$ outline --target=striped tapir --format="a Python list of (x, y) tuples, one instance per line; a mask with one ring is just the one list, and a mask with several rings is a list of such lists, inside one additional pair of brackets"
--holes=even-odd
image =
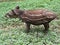
[(49, 28), (49, 24), (52, 20), (56, 18), (56, 14), (53, 12), (46, 9), (41, 9), (29, 10), (23, 10), (19, 9), (19, 6), (16, 6), (15, 9), (13, 9), (7, 13), (6, 13), (5, 17), (10, 18), (20, 18), (26, 25), (27, 29), (26, 29), (28, 33), (30, 29), (30, 26), (31, 24), (36, 25), (42, 25), (43, 24), (45, 28), (44, 31), (46, 32)]

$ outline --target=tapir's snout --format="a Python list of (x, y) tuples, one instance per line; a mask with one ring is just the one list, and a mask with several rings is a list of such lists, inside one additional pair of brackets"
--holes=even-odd
[(6, 14), (5, 15), (6, 18), (10, 18), (8, 13)]

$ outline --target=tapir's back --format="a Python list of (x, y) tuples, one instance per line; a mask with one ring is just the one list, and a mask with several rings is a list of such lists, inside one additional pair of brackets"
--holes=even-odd
[(26, 22), (37, 25), (45, 23), (48, 23), (54, 19), (55, 19), (56, 16), (55, 13), (52, 12), (47, 10), (39, 9), (41, 10), (31, 10), (25, 11), (24, 15), (21, 16), (23, 21)]

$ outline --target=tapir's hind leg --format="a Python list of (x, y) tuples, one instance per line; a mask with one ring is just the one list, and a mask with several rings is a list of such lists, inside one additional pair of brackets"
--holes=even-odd
[(49, 23), (44, 23), (46, 24), (43, 24), (45, 28), (44, 32), (47, 32), (49, 28)]
[(30, 29), (30, 24), (28, 23), (26, 23), (26, 32), (28, 33)]

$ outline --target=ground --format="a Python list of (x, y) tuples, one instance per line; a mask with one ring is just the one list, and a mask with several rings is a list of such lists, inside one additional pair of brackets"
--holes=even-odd
[[(60, 45), (60, 14), (59, 16), (60, 12), (60, 0), (22, 0), (24, 1), (20, 0), (22, 1), (16, 1), (18, 2), (15, 1), (11, 2), (13, 1), (7, 2), (0, 2), (0, 45)], [(20, 9), (25, 10), (32, 9), (30, 10), (34, 9), (45, 8), (49, 10), (54, 11), (57, 15), (57, 19), (53, 20), (50, 24), (50, 27), (48, 33), (44, 34), (43, 31), (44, 28), (43, 25), (37, 26), (33, 26), (32, 24), (30, 32), (27, 34), (25, 31), (25, 25), (22, 21), (17, 18), (18, 19), (10, 19), (6, 20), (6, 18), (4, 16), (8, 11), (16, 7), (18, 4), (20, 7)], [(38, 37), (37, 34), (37, 30), (38, 32)]]

